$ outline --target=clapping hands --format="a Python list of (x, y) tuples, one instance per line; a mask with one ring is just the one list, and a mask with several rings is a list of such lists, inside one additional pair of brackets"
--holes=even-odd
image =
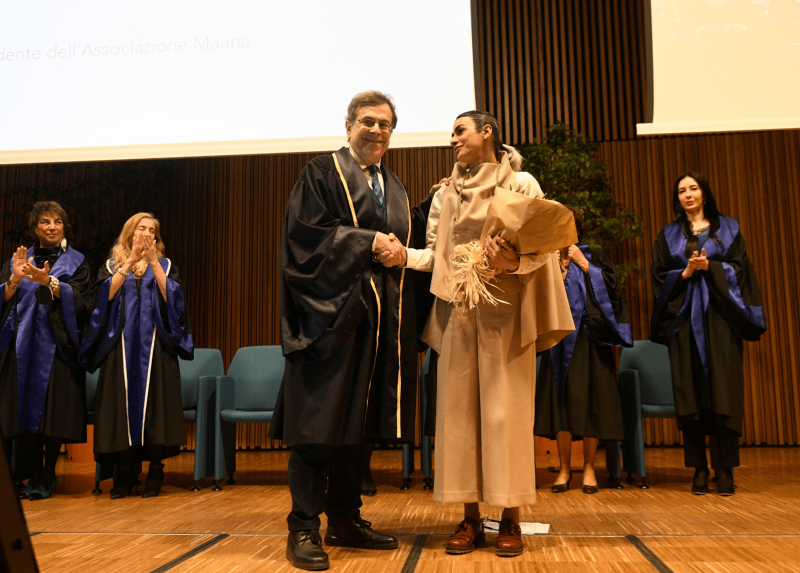
[(36, 267), (33, 257), (26, 259), (27, 251), (24, 246), (20, 246), (13, 255), (13, 268), (12, 279), (16, 283), (21, 282), (23, 278), (42, 285), (49, 285), (50, 281), (49, 273), (50, 269), (49, 262), (45, 262), (44, 266), (40, 269)]
[(155, 239), (149, 236), (134, 235), (132, 242), (131, 252), (128, 259), (133, 265), (139, 262), (143, 259), (150, 265), (151, 265), (157, 262), (157, 252), (155, 248)]
[(403, 267), (406, 263), (406, 251), (402, 244), (392, 232), (388, 236), (378, 231), (376, 236), (375, 249), (373, 253), (373, 259), (387, 267)]
[(696, 270), (708, 270), (709, 266), (705, 248), (704, 247), (700, 253), (694, 251), (691, 258), (689, 259), (687, 267), (683, 271), (682, 275), (684, 279), (690, 278)]
[[(17, 284), (21, 282), (23, 278), (27, 278), (24, 269), (27, 264), (30, 262), (26, 260), (27, 250), (24, 246), (20, 246), (14, 253), (12, 256), (12, 264), (13, 268), (12, 275), (12, 280)], [(32, 257), (29, 261), (32, 262)]]

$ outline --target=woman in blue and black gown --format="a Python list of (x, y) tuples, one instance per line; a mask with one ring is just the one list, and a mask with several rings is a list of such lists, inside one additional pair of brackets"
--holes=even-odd
[(739, 447), (744, 409), (743, 340), (756, 341), (765, 332), (766, 326), (759, 288), (738, 222), (719, 213), (708, 181), (699, 173), (687, 172), (678, 177), (673, 190), (673, 204), (676, 220), (666, 225), (656, 239), (653, 249), (652, 283), (655, 305), (651, 325), (651, 340), (668, 346), (678, 425), (684, 436), (685, 466), (695, 468), (692, 493), (707, 494), (709, 473), (706, 453), (706, 436), (710, 437), (713, 466), (717, 473), (717, 492), (722, 495), (732, 495), (734, 491), (732, 468), (739, 466)]
[(94, 288), (95, 303), (81, 348), (81, 362), (91, 373), (100, 367), (96, 396), (94, 442), (95, 459), (99, 462), (119, 464), (120, 473), (111, 492), (112, 500), (131, 495), (137, 477), (134, 469), (142, 460), (150, 462), (143, 498), (159, 495), (164, 476), (164, 459), (178, 455), (185, 438), (178, 357), (192, 359), (194, 346), (182, 285), (176, 265), (165, 257), (159, 222), (149, 213), (138, 213), (126, 222), (106, 264), (99, 272)]
[(18, 248), (0, 270), (0, 292), (2, 296), (2, 310), (0, 314), (0, 426), (8, 458), (11, 437), (21, 436), (32, 467), (32, 476), (19, 497), (35, 500), (49, 498), (57, 484), (55, 467), (63, 443), (81, 443), (86, 441), (85, 408), (85, 372), (78, 366), (79, 330), (87, 317), (86, 300), (90, 284), (90, 271), (84, 255), (67, 245), (64, 234), (69, 225), (66, 213), (57, 202), (43, 201), (35, 204), (29, 218), (29, 226), (36, 238), (36, 246)]
[[(623, 440), (623, 426), (613, 346), (631, 347), (632, 343), (630, 319), (619, 291), (617, 278), (612, 264), (602, 252), (583, 244), (571, 246), (558, 257), (566, 271), (565, 286), (576, 329), (557, 345), (542, 354), (536, 389), (534, 434), (556, 440), (560, 459), (560, 470), (552, 489), (555, 494), (568, 491), (571, 478), (571, 441), (582, 439), (584, 447), (583, 492), (591, 495), (598, 491), (594, 462), (599, 440)], [(573, 213), (579, 238), (585, 237), (585, 226), (579, 211), (569, 206)]]

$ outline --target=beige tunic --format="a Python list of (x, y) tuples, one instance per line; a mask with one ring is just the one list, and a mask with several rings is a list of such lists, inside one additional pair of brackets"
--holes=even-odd
[[(407, 267), (433, 272), (431, 290), (437, 297), (422, 339), (440, 354), (438, 372), (434, 499), (441, 502), (485, 502), (505, 508), (535, 502), (535, 477), (533, 439), (536, 351), (551, 347), (574, 329), (558, 262), (554, 255), (520, 256), (520, 268), (514, 273), (501, 273), (494, 282), (499, 289), (492, 290), (495, 296), (508, 303), (495, 306), (482, 304), (472, 311), (459, 312), (451, 302), (446, 276), (453, 271), (450, 256), (456, 246), (479, 238), (496, 183), (541, 198), (539, 184), (528, 173), (513, 173), (505, 156), (499, 165), (489, 164), (480, 165), (469, 171), (464, 164), (456, 164), (451, 185), (437, 192), (429, 215), (427, 249), (421, 250), (409, 249)], [(460, 204), (457, 188), (462, 188)]]

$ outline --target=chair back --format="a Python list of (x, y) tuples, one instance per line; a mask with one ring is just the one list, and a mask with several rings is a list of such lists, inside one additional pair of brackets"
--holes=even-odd
[(189, 409), (197, 406), (198, 379), (202, 376), (220, 376), (224, 375), (224, 366), (221, 354), (218, 349), (194, 349), (194, 360), (186, 360), (179, 358), (182, 400), (184, 409)]
[(637, 340), (631, 348), (624, 348), (621, 353), (619, 371), (634, 370), (639, 371), (639, 380), (642, 405), (674, 406), (674, 399), (671, 375), (671, 369), (667, 347), (647, 340)]
[(280, 346), (256, 346), (240, 348), (235, 355), (227, 374), (235, 380), (235, 409), (249, 411), (270, 411), (274, 410), (285, 367), (285, 359)]

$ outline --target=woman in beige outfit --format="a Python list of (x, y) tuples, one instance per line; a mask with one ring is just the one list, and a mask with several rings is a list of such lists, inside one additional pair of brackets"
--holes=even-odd
[(557, 260), (551, 255), (519, 255), (501, 238), (486, 237), (486, 259), (495, 268), (504, 271), (491, 281), (490, 292), (501, 301), (498, 305), (480, 303), (473, 309), (455, 304), (447, 281), (455, 269), (450, 257), (456, 246), (479, 239), (496, 186), (539, 198), (543, 196), (537, 181), (529, 174), (519, 171), (523, 159), (513, 148), (503, 145), (497, 121), (486, 112), (471, 111), (460, 115), (455, 122), (451, 141), (457, 160), (450, 181), (435, 193), (428, 221), (426, 249), (381, 253), (385, 264), (405, 264), (408, 268), (432, 272), (431, 292), (437, 296), (422, 339), (440, 354), (438, 370), (434, 500), (445, 503), (464, 503), (465, 516), (446, 546), (447, 553), (460, 554), (472, 551), (485, 540), (479, 510), (479, 502), (504, 507), (495, 552), (508, 557), (522, 553), (518, 506), (536, 502), (533, 435), (536, 353), (553, 345), (574, 328)]

